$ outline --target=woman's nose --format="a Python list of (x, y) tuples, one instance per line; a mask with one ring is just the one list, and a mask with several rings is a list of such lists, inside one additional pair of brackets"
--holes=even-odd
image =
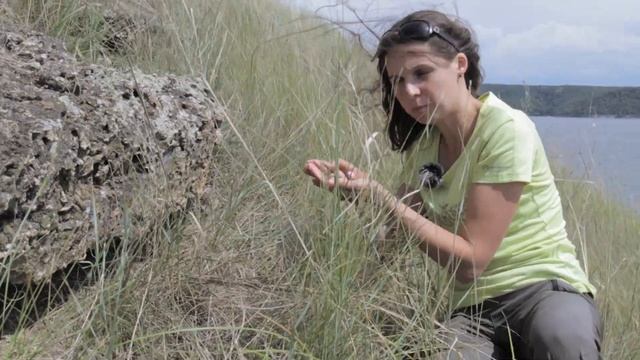
[(405, 87), (406, 94), (412, 97), (420, 94), (420, 90), (418, 86), (415, 84), (411, 82), (406, 82)]

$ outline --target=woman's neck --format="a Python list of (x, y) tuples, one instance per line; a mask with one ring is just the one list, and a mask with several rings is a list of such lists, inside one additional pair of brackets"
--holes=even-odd
[(469, 98), (464, 102), (463, 106), (459, 107), (460, 111), (451, 114), (438, 124), (438, 129), (441, 135), (441, 144), (449, 153), (459, 154), (467, 143), (473, 132), (482, 102), (469, 94)]

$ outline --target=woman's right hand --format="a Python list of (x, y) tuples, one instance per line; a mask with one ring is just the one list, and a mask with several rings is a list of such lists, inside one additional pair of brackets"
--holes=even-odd
[(312, 159), (307, 161), (304, 167), (304, 173), (310, 176), (314, 185), (328, 190), (332, 192), (336, 189), (346, 198), (352, 198), (356, 195), (364, 191), (370, 191), (375, 189), (380, 185), (370, 178), (368, 174), (345, 160), (340, 159), (336, 162), (316, 159)]

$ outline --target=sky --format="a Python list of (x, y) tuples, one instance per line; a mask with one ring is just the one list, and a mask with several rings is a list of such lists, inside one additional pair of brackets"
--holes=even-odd
[[(640, 0), (445, 0), (437, 1), (397, 0), (281, 0), (286, 3), (316, 12), (324, 17), (340, 21), (349, 21), (356, 18), (343, 4), (347, 4), (357, 12), (358, 16), (374, 25), (377, 33), (381, 34), (392, 22), (413, 11), (421, 9), (435, 9), (459, 16), (470, 24), (476, 34), (480, 45), (481, 63), (484, 70), (486, 83), (551, 85), (640, 86)], [(358, 31), (367, 32), (359, 26)]]

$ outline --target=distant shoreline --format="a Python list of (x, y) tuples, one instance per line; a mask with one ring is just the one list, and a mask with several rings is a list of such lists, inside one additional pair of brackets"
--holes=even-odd
[(640, 118), (640, 87), (619, 87), (597, 86), (564, 85), (560, 86), (532, 85), (483, 84), (480, 88), (480, 92), (491, 91), (511, 106), (524, 111), (532, 116), (583, 117), (590, 118), (601, 117), (622, 118)]
[(563, 116), (555, 115), (544, 115), (532, 113), (528, 113), (527, 116), (538, 117), (544, 117), (561, 118), (565, 118), (586, 119), (584, 120), (593, 119), (614, 119), (629, 120), (633, 121), (636, 120), (640, 120), (640, 116), (618, 116), (611, 114), (600, 114), (589, 116), (577, 116), (561, 115)]

